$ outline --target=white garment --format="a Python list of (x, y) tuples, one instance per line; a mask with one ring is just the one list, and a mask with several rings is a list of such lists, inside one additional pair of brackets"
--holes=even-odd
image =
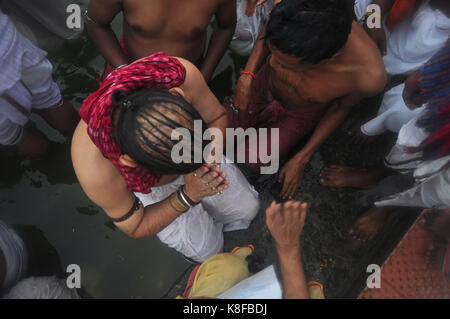
[(219, 299), (282, 299), (282, 288), (276, 276), (274, 266), (270, 266), (256, 274), (242, 281), (217, 297)]
[(249, 18), (245, 13), (247, 4), (247, 0), (237, 0), (237, 22), (235, 31), (229, 48), (234, 52), (242, 56), (249, 56), (262, 28), (267, 23), (271, 11), (273, 7), (273, 0), (268, 0), (264, 3), (256, 7), (255, 14)]
[(401, 172), (414, 172), (414, 177), (418, 184), (408, 190), (375, 203), (376, 206), (402, 206), (432, 208), (444, 208), (450, 206), (450, 155), (433, 160), (425, 161), (421, 160), (421, 153), (407, 153), (406, 149), (412, 147), (417, 147), (429, 136), (424, 130), (416, 126), (416, 122), (420, 114), (401, 128), (396, 144), (392, 149), (385, 161), (387, 166)]
[(387, 92), (385, 94), (377, 116), (373, 119), (361, 126), (361, 130), (365, 135), (372, 136), (379, 135), (388, 130), (392, 132), (399, 132), (403, 125), (408, 122), (421, 112), (425, 108), (423, 107), (411, 110), (407, 107), (403, 99), (402, 95), (405, 85), (404, 83), (393, 88)]
[[(387, 42), (387, 54), (383, 58), (387, 72), (391, 74), (409, 74), (418, 69), (432, 57), (446, 42), (450, 34), (450, 20), (442, 11), (432, 9), (427, 1), (420, 7), (412, 17), (407, 18), (398, 25), (394, 31), (390, 33), (386, 26), (384, 28), (386, 32)], [(367, 12), (367, 7), (371, 4), (372, 0), (355, 0), (355, 13), (358, 20)]]
[[(412, 73), (418, 69), (430, 59), (445, 43), (450, 35), (450, 19), (443, 13), (439, 10), (433, 10), (426, 1), (417, 11), (413, 16), (402, 21), (392, 33), (389, 32), (386, 26), (384, 28), (386, 32), (387, 42), (387, 53), (383, 58), (387, 72), (391, 74), (408, 74)], [(416, 110), (412, 111), (407, 108), (403, 100), (402, 95), (404, 85), (392, 89), (385, 94), (382, 104), (377, 117), (368, 122), (361, 127), (361, 131), (365, 134), (371, 136), (378, 135), (387, 130), (394, 132), (398, 132), (402, 126), (417, 115), (420, 110)], [(355, 5), (355, 13), (358, 20), (367, 12), (367, 7), (373, 1), (369, 0), (356, 0)]]
[(45, 57), (46, 53), (33, 45), (17, 31), (8, 16), (0, 12), (0, 53), (0, 66), (3, 70), (0, 74), (0, 145), (13, 145), (19, 142), (22, 136), (23, 126), (28, 122), (32, 109), (39, 110), (58, 105), (62, 100), (60, 91), (57, 85), (52, 78), (52, 72), (53, 68), (51, 64)]
[[(222, 252), (223, 246), (223, 232), (247, 229), (259, 210), (258, 194), (235, 165), (224, 163), (220, 166), (222, 171), (227, 174), (227, 178), (230, 182), (230, 187), (220, 195), (206, 198), (199, 204), (177, 218), (168, 226), (157, 235), (161, 241), (184, 255), (198, 262), (202, 262), (214, 255)], [(135, 193), (142, 202), (145, 207), (165, 199), (178, 189), (184, 182), (184, 177), (180, 177), (168, 184), (152, 188), (152, 192), (148, 194)]]
[(3, 284), (0, 288), (0, 290), (7, 289), (14, 285), (26, 275), (28, 268), (28, 253), (23, 241), (9, 225), (1, 221), (0, 222), (0, 248), (5, 258), (6, 268), (5, 266), (6, 272)]
[(54, 277), (30, 277), (21, 281), (10, 290), (10, 291), (1, 297), (4, 299), (80, 299), (76, 289), (68, 289), (65, 279), (59, 279), (53, 276)]

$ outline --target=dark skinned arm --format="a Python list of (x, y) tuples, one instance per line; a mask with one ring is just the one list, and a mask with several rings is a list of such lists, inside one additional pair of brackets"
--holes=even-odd
[(236, 23), (236, 0), (222, 0), (216, 13), (216, 26), (213, 32), (205, 58), (200, 70), (204, 77), (208, 82), (227, 49), (235, 31)]
[(114, 68), (116, 68), (121, 65), (128, 63), (128, 59), (123, 52), (119, 42), (115, 34), (111, 28), (110, 24), (118, 13), (122, 12), (122, 0), (91, 0), (88, 9), (88, 14), (89, 18), (86, 20), (88, 32), (93, 40), (96, 44), (99, 50), (109, 64)]

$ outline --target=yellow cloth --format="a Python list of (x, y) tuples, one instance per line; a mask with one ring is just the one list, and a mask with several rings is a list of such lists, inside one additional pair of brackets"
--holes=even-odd
[(203, 297), (210, 298), (215, 298), (249, 276), (248, 265), (245, 258), (252, 254), (254, 248), (251, 245), (247, 247), (237, 247), (230, 253), (219, 254), (211, 257), (204, 262), (197, 271), (192, 287), (189, 294), (189, 298)]

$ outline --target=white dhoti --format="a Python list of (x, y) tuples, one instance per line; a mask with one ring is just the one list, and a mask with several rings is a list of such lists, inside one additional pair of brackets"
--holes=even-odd
[(19, 281), (25, 277), (28, 270), (28, 253), (25, 245), (22, 239), (18, 235), (14, 229), (4, 222), (0, 221), (0, 250), (4, 258), (6, 272), (3, 282), (0, 286), (0, 291), (5, 290), (5, 291), (15, 285)]
[(418, 183), (415, 186), (405, 191), (375, 203), (377, 207), (386, 206), (402, 206), (413, 207), (436, 208), (443, 208), (450, 207), (450, 155), (442, 157), (437, 159), (425, 161), (421, 159), (421, 153), (407, 153), (406, 149), (412, 147), (417, 147), (427, 138), (428, 134), (422, 129), (416, 126), (416, 121), (420, 114), (401, 128), (396, 145), (392, 149), (385, 161), (387, 166), (401, 172), (414, 172), (414, 177)]
[[(220, 166), (222, 171), (227, 174), (227, 178), (230, 182), (230, 187), (220, 195), (206, 198), (199, 204), (177, 218), (168, 226), (157, 235), (161, 241), (185, 256), (198, 262), (202, 262), (216, 254), (222, 252), (223, 246), (223, 232), (247, 229), (259, 210), (258, 194), (235, 165), (224, 163)], [(152, 192), (148, 194), (135, 193), (142, 202), (145, 207), (165, 199), (177, 190), (184, 182), (184, 178), (180, 177), (168, 184), (152, 188)]]
[[(442, 11), (432, 9), (428, 3), (424, 3), (413, 16), (403, 20), (391, 34), (386, 26), (385, 27), (387, 42), (387, 53), (383, 58), (386, 69), (389, 74), (410, 74), (417, 70), (431, 58), (445, 43), (450, 35), (450, 20)], [(402, 126), (417, 115), (417, 111), (410, 111), (403, 102), (402, 93), (403, 87), (397, 86), (385, 94), (378, 116), (361, 127), (361, 130), (364, 134), (372, 136), (380, 134), (387, 130), (398, 132)], [(355, 0), (355, 13), (358, 20), (367, 12), (367, 7), (373, 1), (369, 0)]]
[(33, 110), (40, 110), (59, 105), (62, 100), (60, 91), (57, 85), (52, 78), (52, 64), (45, 58), (46, 52), (38, 48), (20, 34), (15, 28), (8, 16), (0, 12), (0, 53), (0, 68), (2, 71), (0, 74), (0, 145), (14, 145), (21, 139), (23, 127), (28, 121), (30, 115)]

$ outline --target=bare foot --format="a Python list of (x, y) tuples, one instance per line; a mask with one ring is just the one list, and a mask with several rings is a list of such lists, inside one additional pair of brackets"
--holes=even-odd
[(320, 175), (320, 183), (325, 186), (332, 187), (352, 187), (365, 189), (374, 187), (381, 179), (383, 175), (384, 170), (378, 169), (366, 170), (343, 166), (332, 165), (323, 169)]
[(348, 234), (354, 238), (361, 241), (367, 241), (373, 239), (375, 236), (385, 223), (391, 209), (384, 207), (376, 207), (374, 206), (359, 217), (348, 230)]

